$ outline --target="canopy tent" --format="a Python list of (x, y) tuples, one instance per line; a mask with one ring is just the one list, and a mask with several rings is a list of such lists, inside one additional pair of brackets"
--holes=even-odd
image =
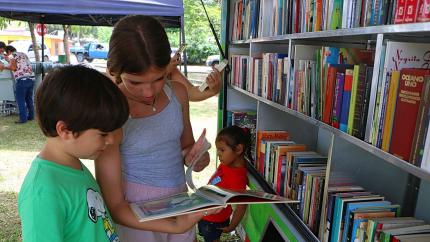
[(156, 17), (162, 22), (165, 27), (180, 27), (184, 25), (181, 20), (184, 12), (183, 4), (183, 0), (0, 0), (0, 16), (17, 20), (27, 21), (35, 23), (78, 25), (113, 26), (120, 18), (126, 15), (148, 15)]
[[(112, 26), (122, 17), (128, 15), (144, 15), (156, 17), (161, 21), (164, 27), (172, 27), (181, 28), (179, 43), (185, 43), (185, 38), (183, 16), (184, 13), (183, 0), (0, 0), (0, 16), (12, 19), (35, 23), (52, 24), (81, 25), (104, 26)], [(184, 52), (185, 73), (187, 76), (187, 56)], [(42, 44), (44, 39), (42, 35)]]

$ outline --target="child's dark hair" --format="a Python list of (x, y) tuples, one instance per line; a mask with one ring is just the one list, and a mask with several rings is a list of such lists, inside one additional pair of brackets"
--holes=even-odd
[(66, 66), (51, 70), (42, 82), (40, 86), (37, 90), (35, 101), (37, 118), (40, 126), (44, 134), (49, 137), (57, 137), (56, 125), (58, 121), (64, 121), (68, 129), (78, 136), (80, 132), (90, 129), (98, 129), (104, 132), (109, 132), (119, 128), (125, 123), (129, 115), (128, 103), (125, 97), (116, 85), (104, 75), (97, 71), (81, 65), (75, 66)]
[(109, 44), (109, 49), (107, 65), (110, 74), (114, 76), (117, 83), (121, 82), (120, 74), (124, 73), (140, 73), (145, 71), (152, 66), (160, 68), (165, 68), (170, 62), (170, 58), (171, 50), (167, 35), (161, 23), (156, 18), (148, 16), (137, 15), (125, 17), (118, 21), (114, 27)]
[(245, 157), (250, 158), (251, 156), (250, 151), (251, 153), (251, 134), (249, 129), (247, 128), (242, 128), (238, 126), (234, 125), (234, 126), (227, 127), (222, 129), (218, 134), (216, 138), (216, 142), (220, 141), (224, 141), (228, 146), (234, 150), (236, 149), (237, 145), (242, 144), (243, 146), (243, 153)]
[(9, 45), (7, 46), (6, 46), (5, 50), (7, 53), (10, 52), (16, 52), (17, 51), (16, 48), (10, 45)]

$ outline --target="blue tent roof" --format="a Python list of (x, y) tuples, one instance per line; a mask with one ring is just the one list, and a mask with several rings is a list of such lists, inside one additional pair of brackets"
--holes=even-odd
[(58, 24), (111, 26), (122, 17), (126, 15), (148, 15), (156, 17), (163, 23), (165, 27), (181, 27), (181, 17), (184, 13), (183, 0), (0, 0), (0, 16), (25, 21), (37, 23)]

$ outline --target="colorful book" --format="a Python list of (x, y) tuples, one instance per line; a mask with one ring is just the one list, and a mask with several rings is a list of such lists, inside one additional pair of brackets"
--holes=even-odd
[(428, 97), (423, 97), (422, 91), (426, 80), (426, 76), (430, 75), (430, 70), (425, 69), (405, 68), (400, 71), (400, 77), (396, 106), (393, 123), (393, 129), (390, 147), (390, 153), (404, 160), (409, 161), (410, 157), (411, 151), (417, 119), (422, 99)]

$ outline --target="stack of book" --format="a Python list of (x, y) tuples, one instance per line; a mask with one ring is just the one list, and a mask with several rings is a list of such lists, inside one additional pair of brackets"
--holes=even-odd
[(383, 196), (370, 192), (359, 186), (356, 186), (347, 182), (334, 179), (328, 186), (328, 198), (324, 208), (320, 234), (319, 234), (321, 241), (343, 242), (352, 241), (370, 241), (427, 241), (430, 237), (430, 226), (422, 220), (411, 217), (400, 217), (400, 205), (394, 204), (385, 200)]

